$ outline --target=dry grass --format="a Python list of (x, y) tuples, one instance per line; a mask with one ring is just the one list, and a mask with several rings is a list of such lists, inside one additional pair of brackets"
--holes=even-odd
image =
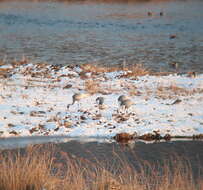
[(193, 89), (195, 88), (188, 89), (175, 85), (177, 84), (172, 84), (169, 86), (164, 86), (160, 84), (157, 88), (156, 92), (156, 96), (163, 99), (168, 99), (178, 96), (189, 96), (193, 95), (197, 93), (203, 93), (203, 89), (201, 88), (197, 88)]
[(34, 149), (30, 149), (28, 148), (25, 154), (26, 155), (21, 156), (19, 152), (15, 154), (10, 153), (6, 155), (1, 155), (0, 168), (0, 189), (3, 190), (37, 190), (44, 189), (42, 188), (53, 190), (58, 188), (56, 187), (60, 184), (61, 180), (58, 175), (57, 172), (55, 175), (51, 175), (51, 171), (53, 168), (53, 163), (54, 157), (52, 157), (50, 152), (46, 152), (41, 154), (40, 155), (39, 150)]
[(125, 71), (125, 75), (124, 73), (121, 77), (134, 77), (146, 75), (150, 73), (143, 65), (139, 64), (134, 65), (126, 67), (127, 66), (121, 67), (104, 67), (96, 65), (90, 64), (85, 64), (80, 66), (83, 71), (83, 73), (92, 73), (93, 75), (97, 75), (103, 73), (113, 72), (118, 71)]
[(99, 93), (101, 91), (100, 84), (97, 80), (88, 79), (90, 80), (86, 80), (84, 84), (85, 89), (88, 93), (92, 94)]
[(139, 76), (143, 76), (149, 74), (150, 74), (149, 70), (144, 67), (144, 66), (140, 64), (135, 64), (137, 65), (133, 65), (126, 68), (124, 68), (121, 70), (127, 71), (126, 74), (123, 75), (123, 77), (135, 77), (135, 78)]
[(99, 80), (98, 80), (89, 79), (85, 80), (84, 86), (84, 90), (90, 94), (93, 94), (91, 95), (98, 93), (100, 93), (104, 95), (115, 93), (119, 91), (119, 90), (115, 88), (110, 84), (106, 83), (102, 85)]
[(0, 154), (0, 190), (44, 190), (42, 189), (51, 190), (114, 190), (112, 189), (119, 190), (199, 190), (203, 189), (203, 181), (196, 179), (196, 182), (193, 178), (191, 166), (189, 161), (175, 157), (155, 166), (144, 161), (140, 161), (140, 169), (136, 170), (126, 159), (118, 158), (120, 160), (120, 164), (118, 164), (113, 167), (107, 167), (104, 165), (111, 165), (111, 163), (102, 164), (99, 162), (92, 162), (79, 158), (75, 159), (66, 153), (57, 151), (53, 147), (43, 148), (36, 146), (35, 147), (27, 148), (24, 153), (10, 151), (4, 152)]
[(115, 67), (104, 67), (97, 65), (97, 66), (93, 64), (83, 64), (82, 66), (81, 64), (81, 69), (85, 72), (89, 73), (89, 72), (93, 74), (96, 74), (110, 72), (116, 71), (119, 69)]

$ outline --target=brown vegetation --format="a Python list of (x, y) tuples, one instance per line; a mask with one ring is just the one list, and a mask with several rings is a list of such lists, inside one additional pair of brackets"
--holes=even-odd
[(95, 74), (110, 72), (116, 71), (119, 69), (115, 67), (105, 67), (97, 65), (91, 64), (84, 64), (80, 66), (82, 67), (80, 68), (84, 71), (83, 72)]
[(126, 159), (117, 158), (120, 160), (120, 164), (114, 166), (114, 168), (104, 166), (111, 163), (102, 164), (98, 162), (92, 162), (79, 158), (72, 157), (66, 153), (57, 151), (54, 147), (46, 147), (36, 146), (25, 149), (25, 152), (15, 151), (5, 151), (0, 154), (0, 190), (43, 190), (41, 189), (51, 190), (113, 190), (111, 189), (122, 190), (178, 190), (182, 189), (187, 190), (199, 190), (203, 189), (203, 181), (199, 178), (194, 180), (189, 161), (177, 157), (165, 161), (156, 167), (146, 162), (139, 160), (140, 164), (140, 170), (135, 169)]
[(120, 133), (116, 134), (113, 138), (118, 142), (127, 142), (134, 139), (136, 135), (136, 132), (135, 134), (123, 133)]
[(165, 99), (169, 98), (169, 99), (174, 97), (175, 96), (188, 96), (193, 95), (197, 93), (202, 93), (203, 91), (203, 89), (201, 88), (197, 88), (193, 89), (195, 88), (188, 89), (175, 85), (177, 84), (172, 84), (169, 86), (164, 86), (160, 84), (157, 88), (157, 89), (156, 93), (157, 97)]
[(85, 87), (85, 91), (86, 91), (91, 94), (99, 93), (101, 90), (99, 82), (95, 80), (89, 79), (90, 80), (86, 80), (84, 85)]
[(150, 73), (143, 65), (139, 64), (129, 66), (119, 67), (103, 67), (98, 65), (96, 66), (93, 64), (82, 64), (81, 67), (83, 74), (86, 73), (92, 73), (93, 75), (97, 75), (103, 73), (119, 71), (123, 71), (127, 72), (120, 77), (133, 77), (142, 76)]
[(126, 74), (123, 74), (122, 77), (132, 77), (143, 76), (149, 74), (150, 74), (149, 70), (144, 67), (144, 66), (140, 64), (135, 64), (137, 65), (133, 65), (122, 69), (122, 70), (127, 71)]

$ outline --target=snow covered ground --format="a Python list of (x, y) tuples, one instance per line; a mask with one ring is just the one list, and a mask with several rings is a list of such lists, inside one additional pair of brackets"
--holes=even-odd
[[(69, 66), (60, 67), (56, 67), (44, 64), (34, 64), (30, 63), (17, 65), (2, 64), (0, 67), (0, 72), (7, 72), (6, 76), (0, 75), (0, 137), (21, 136), (34, 136), (63, 135), (73, 137), (111, 137), (121, 132), (134, 133), (141, 135), (155, 131), (159, 131), (162, 135), (166, 134), (186, 136), (203, 133), (203, 74), (200, 74), (195, 77), (190, 77), (186, 75), (176, 75), (156, 76), (150, 75), (125, 77), (130, 71), (95, 72), (95, 71), (88, 72), (81, 67), (77, 66), (73, 67)], [(117, 99), (121, 94), (128, 95), (134, 103), (128, 110), (120, 110)], [(74, 93), (90, 93), (88, 97), (83, 99), (78, 104), (77, 102), (67, 108), (67, 105), (72, 103), (72, 97)], [(95, 101), (98, 96), (103, 96), (105, 99), (104, 106), (99, 108)]]

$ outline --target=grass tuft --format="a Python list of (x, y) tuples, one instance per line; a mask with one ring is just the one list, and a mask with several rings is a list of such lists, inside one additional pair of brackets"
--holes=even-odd
[(199, 178), (194, 180), (191, 166), (188, 160), (175, 156), (158, 164), (154, 165), (142, 160), (139, 160), (135, 157), (140, 164), (139, 169), (135, 169), (133, 165), (131, 165), (128, 159), (115, 155), (115, 160), (119, 161), (119, 164), (114, 164), (113, 168), (111, 162), (102, 163), (98, 161), (93, 162), (82, 158), (73, 157), (63, 152), (57, 150), (52, 146), (42, 148), (42, 146), (34, 146), (28, 148), (24, 151), (5, 151), (0, 154), (0, 190), (44, 190), (42, 189), (51, 190), (110, 190), (114, 189), (119, 190), (199, 190), (203, 189), (203, 181)]

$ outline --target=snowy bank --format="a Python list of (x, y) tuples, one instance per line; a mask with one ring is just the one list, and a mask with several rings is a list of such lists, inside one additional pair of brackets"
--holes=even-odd
[[(45, 64), (34, 64), (25, 62), (23, 63), (6, 65), (2, 64), (0, 67), (0, 137), (21, 136), (29, 136), (62, 135), (73, 137), (111, 137), (121, 132), (126, 132), (131, 134), (136, 133), (140, 135), (157, 131), (162, 135), (166, 134), (186, 136), (203, 133), (203, 73), (194, 77), (183, 75), (172, 74), (163, 76), (159, 76), (149, 75), (147, 72), (140, 70), (135, 77), (132, 70), (104, 70), (89, 66), (52, 66)], [(135, 103), (127, 110), (120, 109), (117, 99), (122, 94), (127, 95)], [(72, 96), (76, 93), (88, 93), (89, 96), (74, 104), (67, 107), (67, 105), (72, 103)], [(99, 107), (95, 100), (99, 96), (104, 97), (104, 105)]]

